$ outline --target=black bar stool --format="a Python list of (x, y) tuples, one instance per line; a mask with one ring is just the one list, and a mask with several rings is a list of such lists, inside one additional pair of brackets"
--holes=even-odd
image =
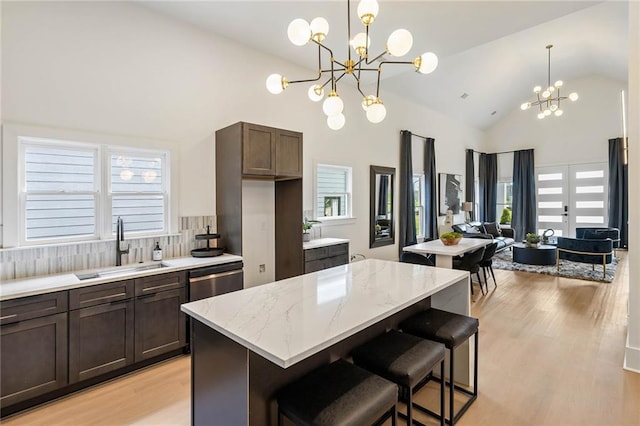
[[(436, 366), (440, 363), (440, 375), (444, 377), (445, 346), (443, 344), (421, 338), (394, 330), (379, 336), (352, 351), (354, 363), (366, 369), (399, 385), (402, 394), (406, 395), (407, 403), (407, 414), (397, 413), (402, 417), (407, 419), (408, 425), (416, 424), (423, 425), (423, 423), (413, 420), (412, 409), (414, 407), (433, 416), (432, 412), (413, 402), (413, 394), (418, 385), (422, 384)], [(442, 426), (445, 424), (445, 384), (443, 379), (440, 384), (440, 416), (434, 416), (440, 419)]]
[(347, 361), (341, 359), (311, 372), (280, 390), (277, 395), (278, 407), (278, 425), (282, 425), (283, 415), (298, 425), (357, 425), (368, 426), (375, 424), (391, 416), (393, 425), (397, 425), (397, 414), (396, 410), (398, 391), (397, 385)]
[[(458, 419), (462, 416), (477, 397), (478, 385), (478, 331), (479, 319), (431, 308), (407, 319), (399, 325), (404, 332), (423, 338), (443, 343), (449, 351), (449, 386), (450, 390), (449, 397), (449, 417), (448, 422), (453, 426)], [(471, 391), (454, 384), (454, 349), (469, 339), (473, 334), (475, 338), (474, 363), (474, 377), (473, 390)], [(470, 397), (457, 412), (454, 411), (454, 388)]]

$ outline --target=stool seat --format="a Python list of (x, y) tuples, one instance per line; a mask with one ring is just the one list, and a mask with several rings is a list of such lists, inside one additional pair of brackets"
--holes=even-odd
[(445, 348), (443, 344), (427, 340), (411, 335), (392, 330), (368, 342), (352, 351), (354, 363), (374, 373), (398, 384), (412, 388), (425, 378), (437, 364), (445, 358)]
[(436, 309), (430, 308), (411, 317), (401, 323), (400, 326), (402, 330), (408, 333), (445, 344), (446, 347), (450, 349), (458, 346), (472, 336), (478, 331), (479, 323), (478, 319)]
[(381, 419), (385, 414), (390, 412), (394, 414), (398, 396), (398, 386), (366, 370), (343, 360), (339, 360), (321, 367), (311, 372), (279, 391), (277, 397), (279, 411), (295, 423), (301, 425), (371, 425)]

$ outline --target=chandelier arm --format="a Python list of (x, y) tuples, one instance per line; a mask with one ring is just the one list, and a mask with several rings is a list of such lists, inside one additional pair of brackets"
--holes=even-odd
[(367, 60), (367, 65), (368, 65), (383, 57), (387, 51), (385, 50), (377, 56), (371, 60)]
[[(332, 81), (334, 77), (335, 68), (334, 70), (334, 60), (335, 62), (334, 56), (332, 50), (323, 44), (313, 39), (310, 41), (312, 41), (329, 52), (330, 56), (331, 68)], [(335, 82), (332, 82), (332, 86), (331, 88), (334, 92), (335, 90)]]
[(551, 87), (550, 80), (550, 56), (551, 48), (553, 47), (552, 45), (548, 45), (547, 47), (548, 51), (548, 84), (547, 88), (549, 88)]
[[(350, 14), (350, 0), (347, 0), (347, 22), (348, 38), (348, 42), (352, 41), (351, 40), (351, 35)], [(348, 62), (351, 62), (351, 50), (349, 44), (347, 44), (347, 49), (348, 53), (347, 58), (348, 56)]]

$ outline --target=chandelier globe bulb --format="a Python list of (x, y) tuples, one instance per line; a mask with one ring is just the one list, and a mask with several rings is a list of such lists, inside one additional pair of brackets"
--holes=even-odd
[(379, 6), (377, 0), (360, 0), (360, 1), (357, 7), (357, 13), (362, 23), (366, 26), (370, 25), (375, 19), (379, 11)]
[(295, 19), (289, 24), (287, 32), (289, 40), (296, 46), (302, 46), (308, 43), (311, 38), (311, 29), (309, 23), (303, 19), (299, 18)]
[(545, 114), (543, 112), (539, 112), (541, 113), (538, 113), (537, 118), (539, 119), (543, 119), (545, 118)]
[(312, 84), (314, 85), (311, 85), (308, 91), (308, 96), (310, 100), (314, 102), (318, 102), (323, 99), (324, 95), (324, 88), (321, 86), (317, 84)]
[(345, 116), (341, 113), (333, 115), (327, 117), (327, 124), (330, 129), (335, 130), (339, 130), (344, 127), (344, 125), (346, 121)]
[(544, 112), (543, 112), (545, 116), (550, 116), (551, 114), (551, 110), (549, 109), (545, 109)]
[(531, 103), (527, 102), (522, 104), (521, 104), (520, 108), (522, 109), (520, 110), (526, 110), (530, 108), (531, 107)]
[(314, 40), (318, 42), (322, 42), (328, 34), (329, 30), (329, 23), (325, 18), (321, 17), (316, 17), (311, 21), (310, 26), (311, 36)]
[(413, 63), (417, 71), (423, 74), (428, 74), (432, 72), (437, 68), (438, 64), (438, 59), (437, 55), (431, 52), (426, 52), (414, 60)]
[(554, 86), (550, 86), (547, 90), (551, 93), (553, 93), (555, 91), (555, 87)]
[(368, 95), (362, 99), (362, 101), (361, 105), (364, 111), (366, 112), (371, 105), (375, 102), (376, 98), (374, 95)]
[(562, 115), (563, 114), (563, 110), (559, 109), (557, 109), (554, 113), (554, 115), (558, 117)]
[(288, 82), (282, 75), (274, 73), (268, 76), (266, 80), (266, 86), (268, 91), (273, 94), (278, 94), (282, 93), (288, 84)]
[(563, 81), (561, 80), (559, 80), (555, 82), (554, 85), (557, 88), (559, 88), (563, 86)]
[(367, 37), (366, 33), (362, 32), (356, 34), (353, 39), (350, 43), (353, 48), (360, 57), (365, 56), (366, 52), (370, 45), (370, 37)]
[(366, 111), (366, 116), (369, 121), (374, 124), (383, 121), (386, 116), (386, 108), (380, 99), (376, 98), (373, 104), (368, 107)]
[(387, 41), (386, 51), (393, 56), (398, 57), (403, 56), (408, 53), (412, 46), (413, 42), (413, 38), (411, 34), (408, 30), (404, 29), (398, 29), (391, 33)]
[(579, 97), (577, 93), (576, 92), (572, 92), (569, 96), (569, 98), (571, 101), (575, 101), (578, 100)]
[(551, 93), (547, 90), (546, 90), (542, 92), (542, 97), (545, 98), (545, 99), (550, 97)]
[(331, 116), (336, 115), (342, 113), (344, 106), (343, 101), (335, 91), (331, 91), (323, 103), (323, 111), (327, 116)]
[(541, 92), (541, 86), (536, 86), (533, 88), (533, 92), (537, 94)]

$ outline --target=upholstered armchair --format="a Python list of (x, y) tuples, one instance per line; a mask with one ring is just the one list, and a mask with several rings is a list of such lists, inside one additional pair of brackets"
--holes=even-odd
[(576, 238), (583, 239), (604, 239), (609, 238), (612, 240), (614, 248), (619, 248), (620, 240), (620, 232), (618, 228), (596, 227), (577, 227), (576, 230)]
[(603, 279), (606, 278), (606, 264), (612, 263), (613, 251), (613, 242), (611, 238), (601, 239), (585, 239), (562, 237), (557, 237), (556, 265), (559, 271), (560, 266), (561, 259), (577, 262), (591, 264), (594, 269), (596, 264), (601, 264), (603, 269)]

